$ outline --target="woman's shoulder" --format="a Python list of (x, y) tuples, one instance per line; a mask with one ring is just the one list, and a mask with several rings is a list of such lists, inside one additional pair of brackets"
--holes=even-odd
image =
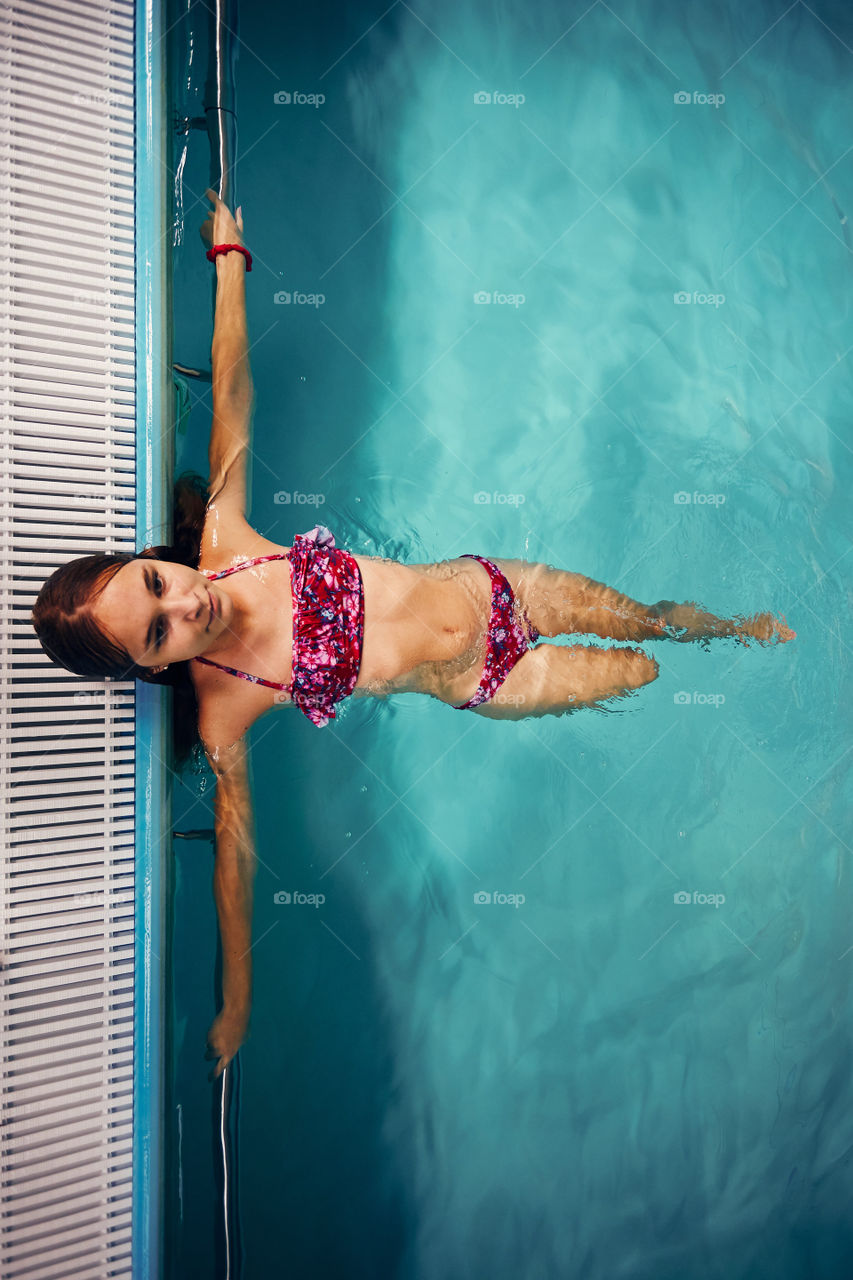
[(216, 747), (223, 749), (230, 747), (245, 736), (254, 723), (275, 706), (266, 687), (234, 678), (230, 673), (199, 663), (190, 663), (191, 675), (197, 698), (199, 736), (206, 750)]
[(242, 528), (236, 529), (215, 525), (208, 512), (201, 540), (197, 571), (204, 573), (217, 573), (234, 565), (236, 561), (266, 555), (285, 554), (290, 550), (289, 546), (278, 544), (262, 536), (245, 521)]

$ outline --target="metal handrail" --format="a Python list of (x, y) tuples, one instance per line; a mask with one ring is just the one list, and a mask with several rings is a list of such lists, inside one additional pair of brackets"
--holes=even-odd
[(235, 111), (234, 68), (238, 42), (237, 29), (239, 12), (237, 0), (214, 0), (210, 13), (210, 53), (203, 105), (211, 149), (210, 187), (218, 192), (220, 198), (233, 212), (236, 208), (236, 186), (237, 124)]

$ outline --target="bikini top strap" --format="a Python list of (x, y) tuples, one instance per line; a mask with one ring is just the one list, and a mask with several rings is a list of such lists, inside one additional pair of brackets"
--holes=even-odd
[(289, 558), (289, 552), (284, 553), (277, 553), (251, 558), (239, 564), (231, 566), (221, 571), (215, 572), (208, 570), (200, 570), (209, 580), (214, 581), (227, 576), (231, 574), (264, 562)]
[(242, 671), (206, 658), (198, 654), (194, 659), (206, 665), (210, 665), (251, 682), (284, 692), (290, 693), (292, 685), (268, 680)]
[[(290, 692), (292, 685), (270, 681), (265, 679), (197, 655), (194, 660), (216, 667), (229, 673), (252, 682), (284, 692)], [(255, 557), (218, 572), (212, 572), (208, 570), (200, 570), (210, 581), (214, 581), (246, 568), (269, 561), (289, 558), (289, 553), (276, 553), (268, 555)]]

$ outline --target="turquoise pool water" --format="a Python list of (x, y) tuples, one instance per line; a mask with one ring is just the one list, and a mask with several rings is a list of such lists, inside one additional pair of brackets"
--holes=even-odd
[[(661, 678), (630, 699), (567, 717), (496, 724), (414, 695), (352, 703), (322, 732), (293, 711), (266, 717), (251, 730), (258, 838), (252, 1035), (239, 1056), (239, 1221), (243, 1276), (409, 1280), (676, 1280), (840, 1278), (849, 1274), (851, 1172), (850, 984), (853, 959), (849, 702), (851, 287), (853, 20), (841, 5), (655, 3), (344, 5), (278, 11), (249, 0), (240, 16), (238, 193), (255, 267), (247, 282), (256, 402), (251, 523), (282, 546), (320, 519), (353, 551), (424, 562), (469, 552), (539, 560), (584, 572), (641, 600), (695, 600), (717, 613), (784, 612), (798, 638), (779, 648), (653, 644)], [(207, 846), (178, 841), (175, 904), (175, 1027), (171, 1255), (175, 1275), (213, 1265), (217, 1193), (204, 1035), (212, 1018), (216, 927)], [(198, 238), (208, 177), (206, 139), (177, 140), (176, 359), (197, 369), (209, 363), (211, 275)], [(198, 111), (204, 64), (188, 35), (195, 8), (173, 28), (175, 108)], [(178, 461), (203, 466), (210, 400), (196, 399)], [(209, 826), (210, 794), (187, 778), (188, 826)], [(325, 896), (322, 904), (275, 901), (281, 893)]]

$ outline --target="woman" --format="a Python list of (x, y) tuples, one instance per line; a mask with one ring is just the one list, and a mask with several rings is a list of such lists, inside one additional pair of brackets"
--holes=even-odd
[(86, 557), (61, 567), (42, 588), (32, 621), (50, 658), (78, 674), (156, 679), (173, 668), (187, 671), (195, 694), (199, 738), (216, 777), (214, 888), (223, 946), (223, 1007), (207, 1035), (217, 1078), (245, 1038), (250, 1009), (252, 888), (255, 862), (246, 732), (257, 719), (275, 706), (293, 704), (318, 727), (328, 724), (343, 697), (423, 692), (453, 707), (498, 720), (565, 713), (634, 691), (658, 677), (658, 663), (637, 648), (537, 645), (538, 638), (580, 633), (632, 642), (664, 638), (685, 641), (721, 636), (785, 642), (795, 634), (769, 613), (731, 621), (668, 600), (647, 606), (578, 573), (513, 559), (488, 559), (470, 553), (438, 563), (408, 565), (337, 549), (330, 531), (319, 525), (284, 548), (259, 535), (245, 520), (247, 461), (253, 400), (245, 310), (245, 274), (252, 260), (241, 248), (243, 225), (209, 189), (212, 207), (200, 231), (217, 271), (216, 319), (212, 346), (213, 421), (209, 451), (210, 485), (197, 556), (157, 547), (132, 555)]

